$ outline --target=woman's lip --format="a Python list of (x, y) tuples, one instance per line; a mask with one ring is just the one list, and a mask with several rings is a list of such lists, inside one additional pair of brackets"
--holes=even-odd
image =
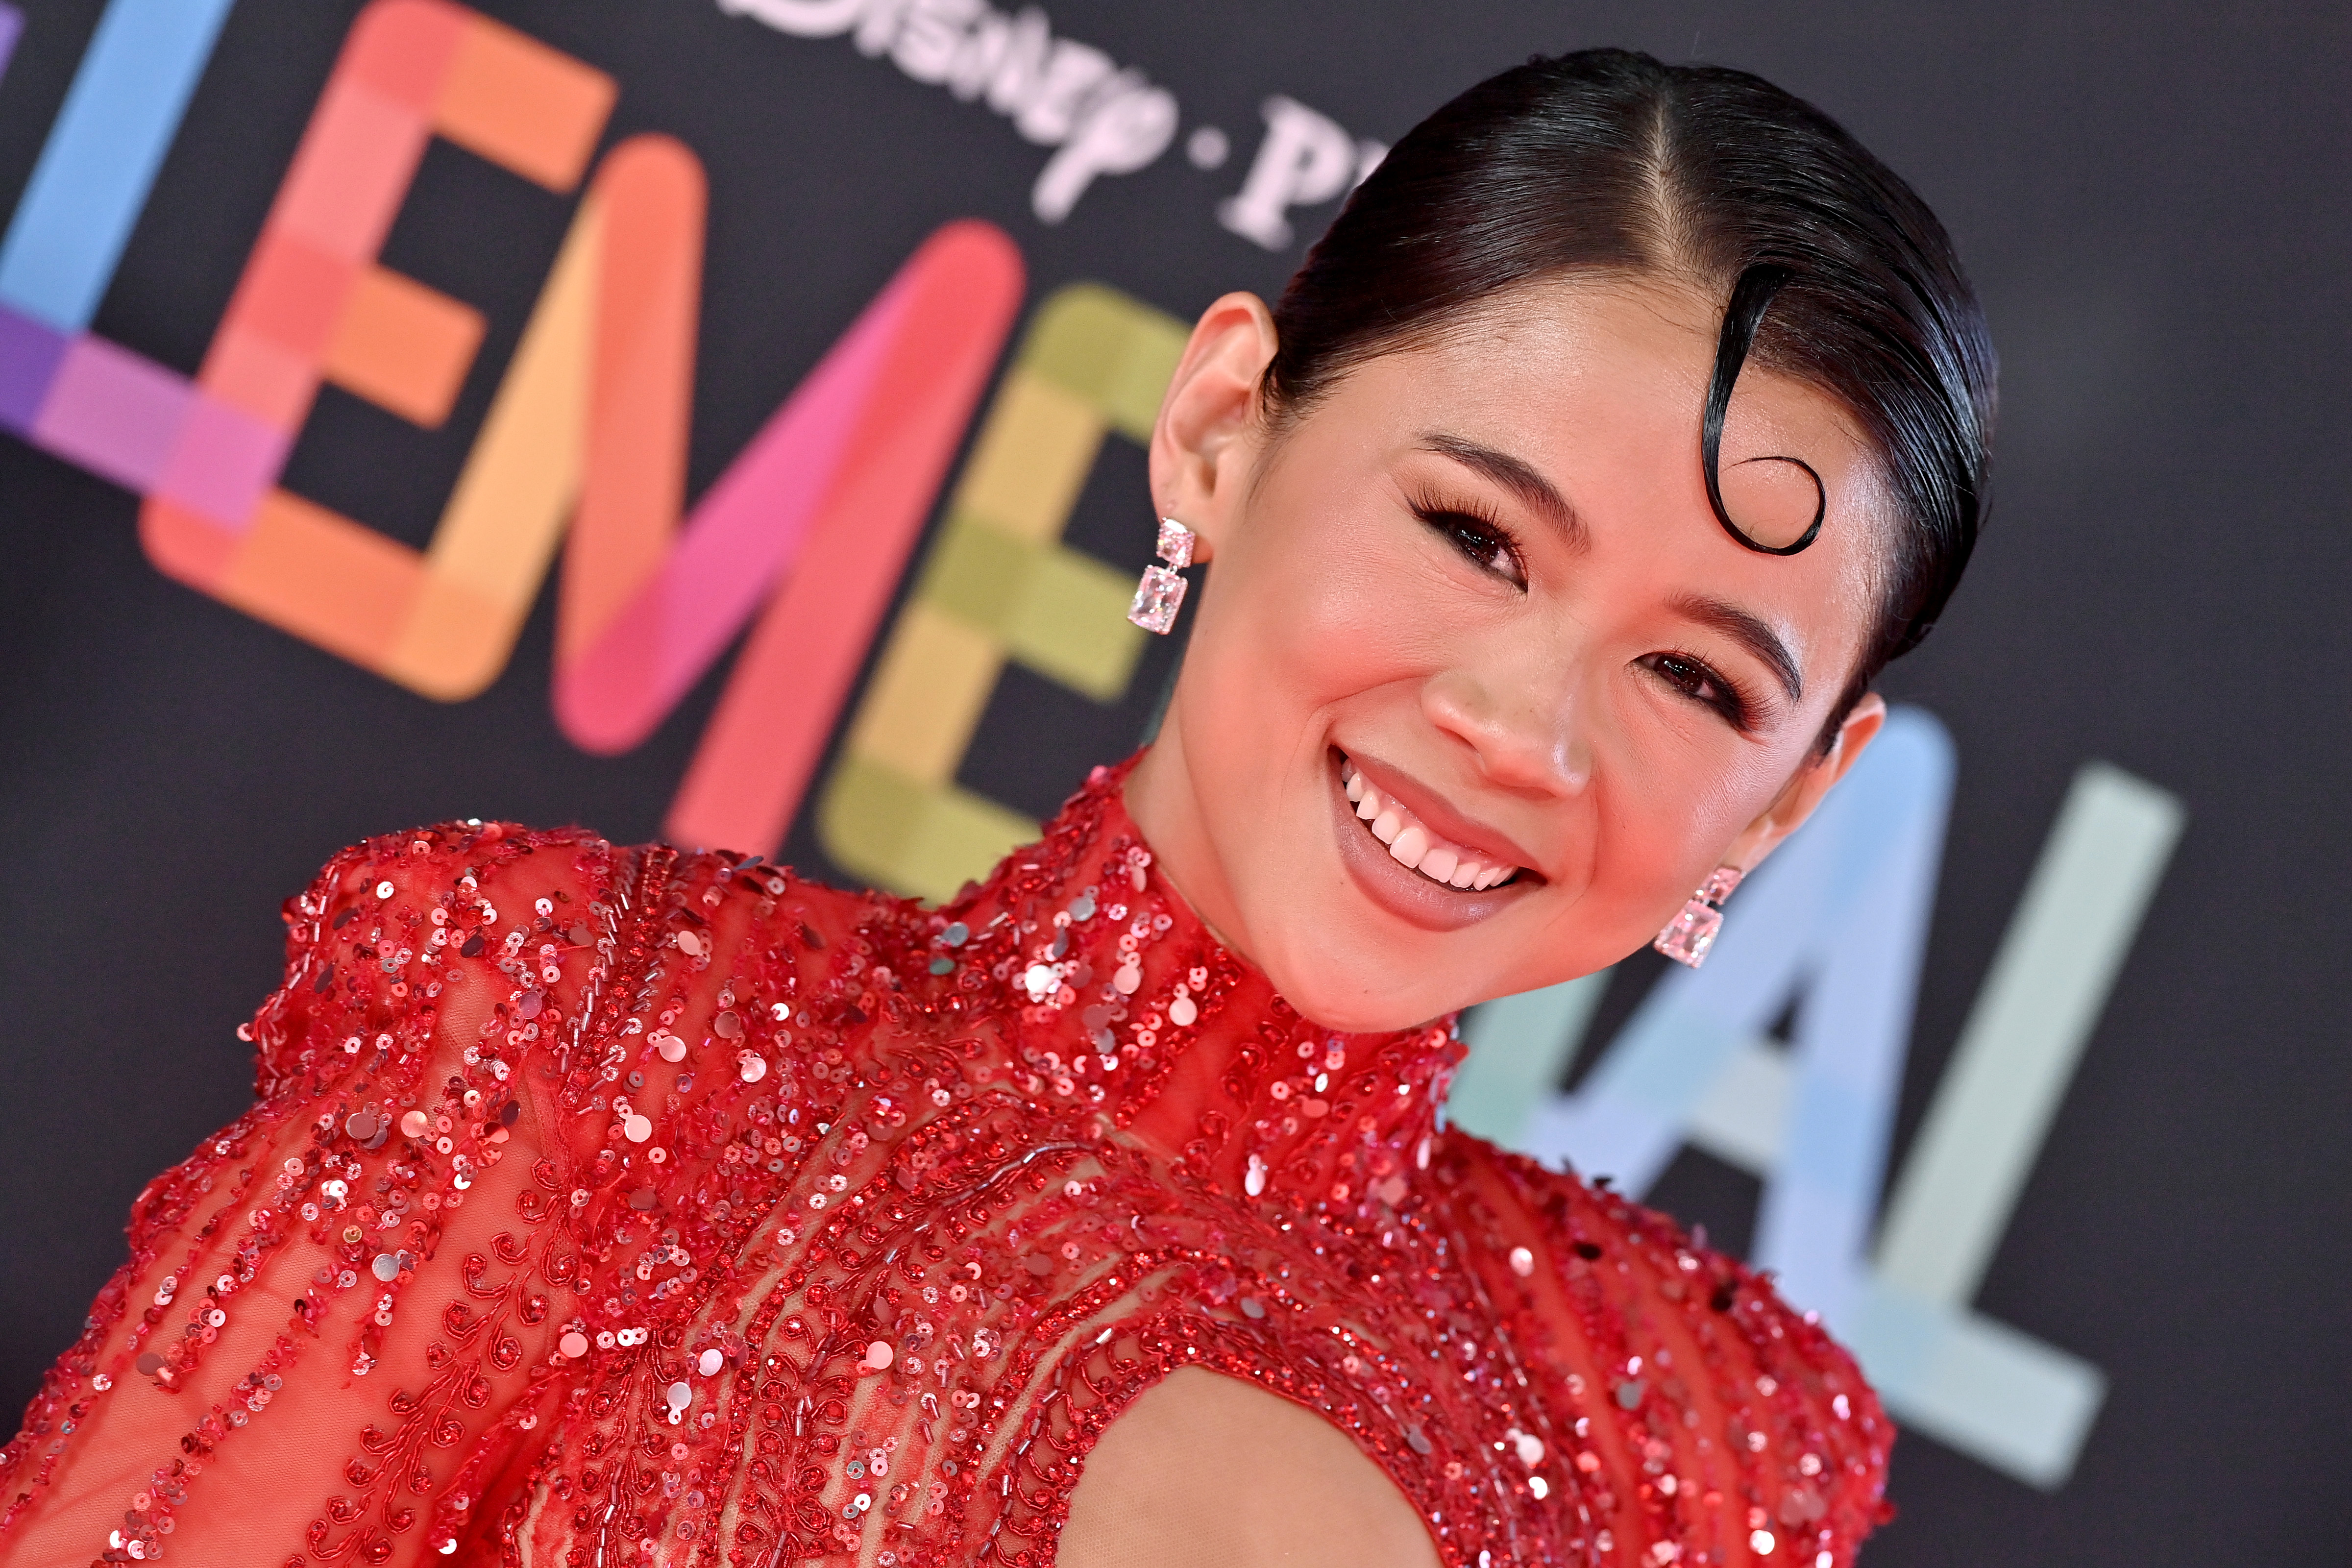
[(1384, 796), (1395, 800), (1433, 833), (1475, 853), (1489, 863), (1522, 868), (1522, 877), (1536, 868), (1536, 859), (1530, 853), (1496, 830), (1462, 817), (1441, 798), (1412, 780), (1360, 753), (1341, 751), (1338, 754), (1364, 775), (1367, 781)]
[(1338, 852), (1349, 878), (1373, 903), (1405, 922), (1431, 931), (1456, 931), (1494, 916), (1538, 884), (1527, 874), (1483, 891), (1459, 890), (1441, 885), (1397, 862), (1360, 820), (1347, 796), (1338, 755), (1331, 757), (1328, 783)]

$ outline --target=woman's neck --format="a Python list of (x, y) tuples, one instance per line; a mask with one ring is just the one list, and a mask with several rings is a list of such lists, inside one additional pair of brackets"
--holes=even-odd
[(1012, 995), (1033, 1093), (1050, 1099), (1105, 1103), (1120, 1127), (1184, 1163), (1192, 1174), (1250, 1194), (1288, 1188), (1303, 1199), (1346, 1203), (1396, 1190), (1423, 1161), (1460, 1048), (1450, 1018), (1405, 1031), (1347, 1034), (1322, 1028), (1283, 1002), (1266, 975), (1219, 938), (1171, 881), (1165, 858), (1127, 811), (1149, 753), (1118, 769), (1099, 769), (1033, 846), (1014, 852), (980, 889), (934, 915), (940, 955)]

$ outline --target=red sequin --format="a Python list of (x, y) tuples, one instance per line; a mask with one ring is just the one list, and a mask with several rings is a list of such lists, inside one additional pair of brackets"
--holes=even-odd
[(353, 848), (291, 905), (288, 981), (258, 1014), (259, 1103), (139, 1197), (127, 1264), (0, 1458), (0, 1561), (478, 1562), (757, 1568), (824, 1560), (890, 1567), (1046, 1563), (1088, 1447), (1139, 1392), (1179, 1365), (1244, 1377), (1341, 1426), (1418, 1508), (1445, 1563), (1846, 1563), (1878, 1515), (1890, 1426), (1848, 1358), (1736, 1263), (1692, 1246), (1662, 1217), (1436, 1125), (1459, 1047), (1449, 1021), (1391, 1036), (1332, 1035), (1295, 1014), (1171, 897), (1117, 800), (1124, 770), (1101, 770), (1044, 836), (949, 908), (821, 889), (772, 866), (496, 826), (449, 825)]

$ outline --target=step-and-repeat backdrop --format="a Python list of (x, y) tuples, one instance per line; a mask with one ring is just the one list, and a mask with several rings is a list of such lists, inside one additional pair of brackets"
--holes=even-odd
[(1528, 54), (1612, 42), (1755, 68), (1827, 108), (1913, 181), (1950, 224), (1982, 289), (2005, 360), (1996, 510), (1970, 582), (1936, 639), (1888, 678), (1895, 721), (1821, 816), (1742, 891), (1710, 967), (1665, 976), (1653, 960), (1478, 1010), (1454, 1118), (1496, 1140), (1613, 1178), (1769, 1268), (1854, 1346), (1906, 1428), (1879, 1565), (2341, 1561), (2352, 1371), (2340, 1304), (2352, 1279), (2352, 1071), (2335, 986), (2346, 859), (2347, 534), (2347, 33), (2344, 21), (2082, 6), (1208, 0), (1190, 5), (904, 0), (5, 0), (0, 37), (0, 1398), (15, 1410), (111, 1268), (136, 1188), (242, 1107), (249, 1062), (235, 1027), (274, 979), (277, 902), (345, 841), (433, 818), (495, 816), (772, 852), (826, 876), (938, 896), (1016, 842), (1085, 773), (1146, 734), (1181, 651), (1122, 618), (1153, 533), (1140, 445), (1192, 313), (1228, 288), (1273, 292), (1383, 145), (1454, 90)]

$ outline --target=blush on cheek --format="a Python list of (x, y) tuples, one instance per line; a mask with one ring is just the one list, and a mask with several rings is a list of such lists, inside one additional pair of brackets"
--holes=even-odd
[(1389, 552), (1345, 544), (1370, 531), (1318, 526), (1300, 521), (1288, 527), (1274, 522), (1252, 544), (1213, 568), (1187, 659), (1186, 678), (1204, 702), (1194, 721), (1206, 721), (1224, 748), (1253, 735), (1284, 759), (1319, 751), (1326, 739), (1307, 733), (1318, 715), (1360, 693), (1406, 677), (1422, 666), (1412, 631), (1439, 618), (1417, 601), (1412, 567), (1386, 559)]
[(1449, 636), (1460, 630), (1461, 595), (1436, 578), (1419, 553), (1386, 536), (1388, 529), (1350, 530), (1351, 546), (1303, 550), (1291, 558), (1296, 567), (1268, 584), (1257, 607), (1272, 672), (1294, 677), (1323, 703), (1396, 681), (1432, 674), (1447, 658)]

